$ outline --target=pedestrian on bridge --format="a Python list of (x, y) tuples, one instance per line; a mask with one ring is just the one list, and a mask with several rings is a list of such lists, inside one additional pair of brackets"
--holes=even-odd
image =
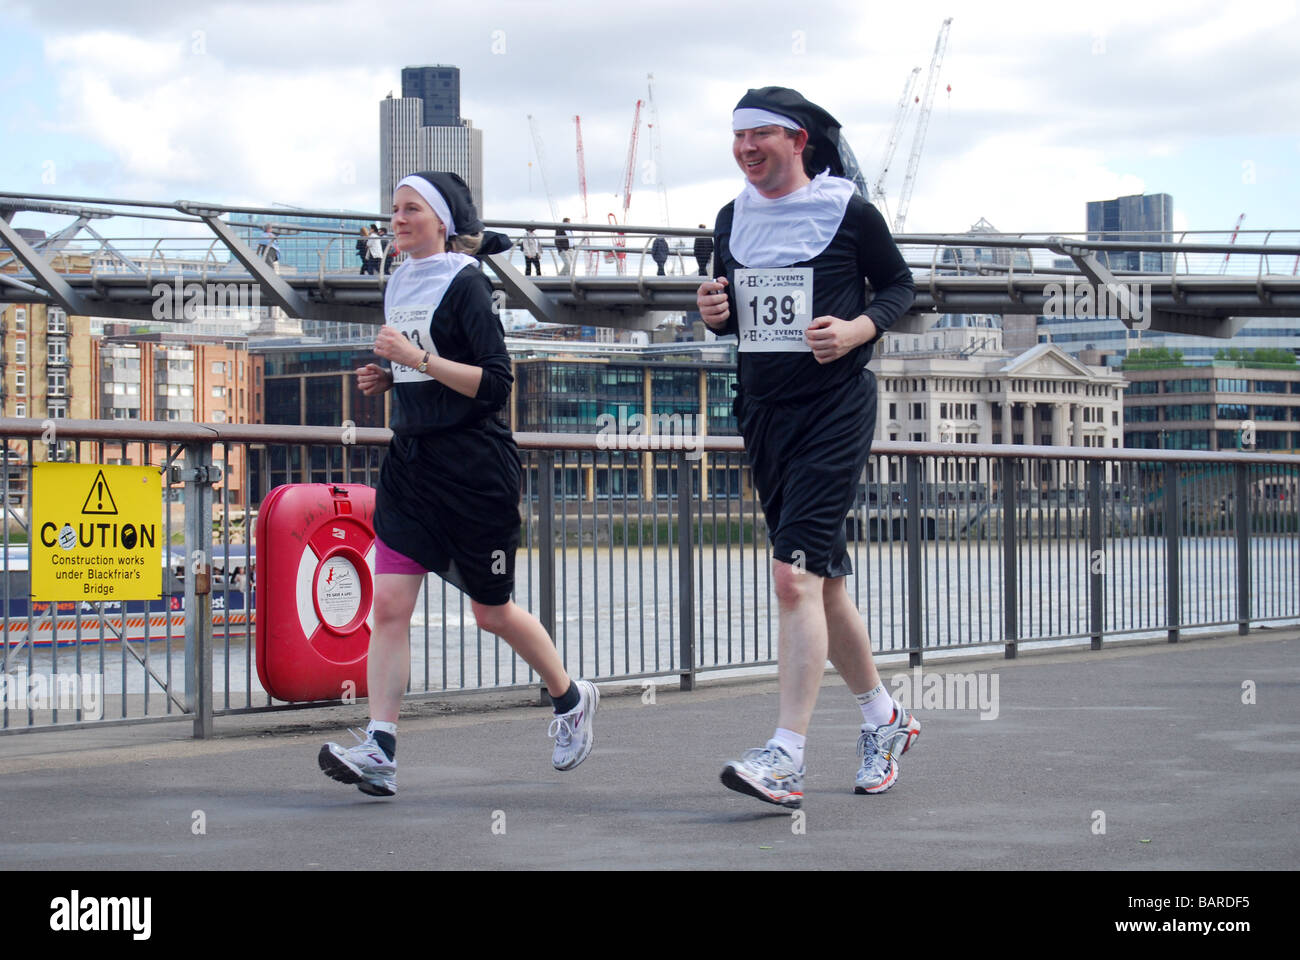
[(540, 258), (541, 254), (539, 242), (535, 234), (534, 228), (530, 227), (526, 231), (526, 236), (522, 239), (521, 248), (526, 264), (525, 276), (530, 276), (535, 269), (537, 275), (541, 276)]
[(361, 263), (359, 274), (364, 275), (368, 273), (368, 265), (367, 250), (370, 234), (368, 228), (362, 227), (359, 231), (359, 235), (355, 245), (356, 254)]
[[(699, 285), (696, 302), (702, 318), (716, 333), (738, 335), (738, 393), (735, 410), (768, 526), (774, 556), (772, 576), (779, 607), (779, 715), (773, 737), (725, 766), (720, 778), (728, 788), (792, 809), (802, 805), (807, 732), (828, 656), (862, 708), (855, 793), (885, 792), (898, 780), (898, 760), (919, 733), (920, 725), (886, 690), (875, 666), (864, 621), (846, 590), (844, 578), (852, 571), (843, 523), (867, 462), (876, 418), (876, 381), (866, 368), (874, 343), (913, 304), (914, 281), (879, 212), (844, 177), (838, 124), (830, 114), (789, 88), (750, 89), (733, 111), (733, 156), (747, 181), (741, 193), (718, 213), (713, 238), (716, 278)], [(875, 293), (868, 306), (863, 277)]]
[(374, 631), (369, 646), (367, 674), (371, 719), (364, 740), (350, 748), (327, 742), (318, 755), (324, 773), (374, 796), (396, 795), (396, 724), (410, 669), (410, 620), (429, 571), (468, 594), (478, 626), (503, 638), (542, 677), (556, 710), (548, 734), (555, 739), (552, 761), (556, 770), (572, 770), (589, 755), (599, 692), (588, 680), (571, 680), (548, 633), (537, 619), (512, 601), (516, 552), (520, 536), (521, 466), (513, 436), (501, 415), (513, 382), (502, 324), (493, 306), (492, 287), (473, 255), (509, 248), (507, 239), (485, 234), (466, 184), (455, 174), (429, 171), (404, 178), (395, 189), (392, 223), (398, 245), (407, 258), (394, 272), (384, 292), (385, 323), (375, 338), (374, 352), (391, 366), (368, 365), (355, 371), (360, 391), (370, 397), (392, 389), (392, 443), (381, 467), (375, 505)]
[[(562, 263), (560, 275), (568, 275), (572, 266), (572, 261), (570, 257), (570, 243), (568, 229), (560, 227), (555, 230), (555, 249), (560, 254)], [(566, 224), (570, 223), (570, 217), (564, 217), (562, 223)]]

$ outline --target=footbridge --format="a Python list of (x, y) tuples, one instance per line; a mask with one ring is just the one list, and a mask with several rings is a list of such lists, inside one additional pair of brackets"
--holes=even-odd
[[(382, 259), (375, 274), (359, 274), (355, 246), (358, 226), (385, 220), (374, 213), (0, 192), (0, 303), (49, 302), (73, 315), (140, 320), (174, 319), (183, 324), (185, 316), (160, 315), (159, 303), (197, 291), (205, 304), (235, 296), (301, 320), (378, 324), (384, 292), (393, 261)], [(1300, 315), (1300, 233), (1299, 229), (1213, 233), (1189, 231), (1149, 235), (963, 233), (896, 235), (917, 284), (916, 305), (894, 330), (915, 333), (928, 329), (937, 313), (1076, 314), (1118, 319), (1133, 328), (1230, 338), (1251, 317)], [(543, 275), (525, 275), (519, 246), (485, 259), (502, 307), (527, 310), (540, 322), (637, 329), (653, 329), (662, 313), (693, 310), (699, 278), (693, 240), (709, 231), (669, 227), (492, 220), (486, 224), (517, 241), (532, 227), (543, 247)], [(257, 241), (267, 227), (283, 245), (306, 238), (312, 254), (293, 263), (259, 253)], [(58, 228), (39, 237), (14, 225), (33, 214), (64, 218)], [(661, 276), (649, 248), (660, 235), (669, 241), (670, 255)], [(556, 229), (567, 230), (572, 248), (563, 252), (554, 246)]]

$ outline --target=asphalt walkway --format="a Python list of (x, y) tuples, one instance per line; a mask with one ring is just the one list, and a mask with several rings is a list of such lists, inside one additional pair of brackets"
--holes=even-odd
[[(776, 710), (775, 679), (705, 682), (691, 694), (660, 686), (651, 704), (641, 688), (603, 687), (595, 751), (582, 767), (563, 775), (550, 769), (549, 711), (511, 693), (412, 705), (399, 734), (398, 798), (377, 801), (320, 774), (315, 755), (326, 738), (352, 743), (343, 725), (364, 722), (364, 708), (219, 718), (215, 740), (193, 741), (189, 722), (0, 737), (0, 869), (183, 869), (522, 868), (858, 868), (884, 852), (893, 867), (940, 869), (1296, 869), (1300, 856), (1300, 633), (1290, 629), (1164, 644), (1025, 654), (1013, 662), (994, 656), (935, 664), (925, 672), (967, 679), (986, 700), (959, 710), (952, 679), (939, 702), (918, 704), (923, 735), (902, 762), (899, 784), (879, 797), (852, 794), (859, 713), (837, 677), (829, 673), (810, 734), (805, 806), (801, 818), (722, 788), (717, 777), (724, 762), (770, 735)], [(887, 681), (904, 668), (885, 667)]]

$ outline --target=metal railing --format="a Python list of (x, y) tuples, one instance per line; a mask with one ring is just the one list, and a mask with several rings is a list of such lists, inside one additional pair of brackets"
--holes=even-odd
[[(930, 314), (981, 313), (1038, 315), (1074, 307), (1075, 289), (1105, 290), (1115, 298), (1096, 310), (1138, 329), (1230, 338), (1251, 317), (1288, 317), (1300, 310), (1300, 231), (1289, 229), (1231, 232), (1168, 232), (899, 234), (895, 239), (913, 272), (917, 293), (910, 311), (893, 326), (894, 333), (923, 333)], [(279, 307), (288, 317), (328, 322), (377, 323), (388, 264), (381, 258), (379, 277), (358, 276), (353, 268), (332, 271), (336, 227), (304, 225), (309, 221), (357, 217), (382, 221), (382, 216), (295, 209), (293, 232), (325, 242), (319, 261), (300, 271), (271, 268), (240, 235), (230, 216), (284, 217), (282, 208), (0, 192), (0, 207), (9, 217), (23, 211), (72, 217), (71, 223), (30, 245), (0, 216), (0, 303), (52, 303), (71, 314), (151, 321), (165, 302), (167, 285), (198, 284), (208, 307), (228, 308), (235, 293), (242, 311), (255, 292), (257, 307)], [(486, 226), (511, 232), (517, 241), (528, 226), (544, 232), (552, 273), (537, 279), (518, 275), (504, 256), (485, 258), (508, 308), (528, 310), (540, 322), (643, 329), (646, 311), (693, 311), (699, 278), (691, 275), (686, 247), (672, 254), (680, 275), (656, 277), (646, 252), (656, 236), (681, 245), (712, 232), (695, 228), (495, 220)], [(105, 236), (90, 224), (100, 220), (134, 221), (122, 236)], [(555, 256), (553, 231), (565, 228), (571, 246), (566, 257)], [(606, 254), (616, 258), (612, 269), (600, 270)]]
[[(1300, 457), (1229, 453), (880, 442), (844, 524), (855, 571), (846, 581), (879, 654), (906, 654), (912, 666), (941, 651), (1001, 647), (1010, 658), (1026, 643), (1084, 643), (1097, 650), (1107, 637), (1165, 635), (1172, 641), (1190, 631), (1300, 619)], [(291, 482), (374, 483), (389, 431), (381, 429), (0, 419), (5, 516), (0, 733), (192, 717), (196, 736), (210, 736), (215, 716), (295, 707), (273, 700), (257, 682), (254, 645), (252, 527), (256, 510), (272, 486)], [(674, 678), (688, 690), (703, 672), (768, 667), (776, 661), (777, 619), (765, 526), (739, 438), (520, 434), (523, 525), (514, 599), (541, 618), (571, 673), (601, 681)], [(162, 533), (169, 552), (162, 600), (156, 604), (32, 604), (22, 569), (33, 464), (50, 450), (80, 462), (153, 464), (163, 473)], [(477, 629), (464, 596), (430, 575), (413, 617), (410, 697), (442, 697), (476, 690), (536, 687), (539, 680), (502, 640)], [(71, 675), (99, 685), (98, 701), (62, 697)], [(211, 592), (192, 571), (195, 556), (209, 559)]]

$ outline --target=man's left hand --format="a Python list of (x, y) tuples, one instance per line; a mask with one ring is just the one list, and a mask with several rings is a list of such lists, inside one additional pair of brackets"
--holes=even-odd
[(861, 345), (875, 338), (878, 330), (870, 317), (864, 315), (852, 321), (847, 321), (831, 316), (824, 316), (813, 319), (806, 332), (806, 339), (811, 347), (815, 359), (822, 364), (830, 363), (842, 357)]

